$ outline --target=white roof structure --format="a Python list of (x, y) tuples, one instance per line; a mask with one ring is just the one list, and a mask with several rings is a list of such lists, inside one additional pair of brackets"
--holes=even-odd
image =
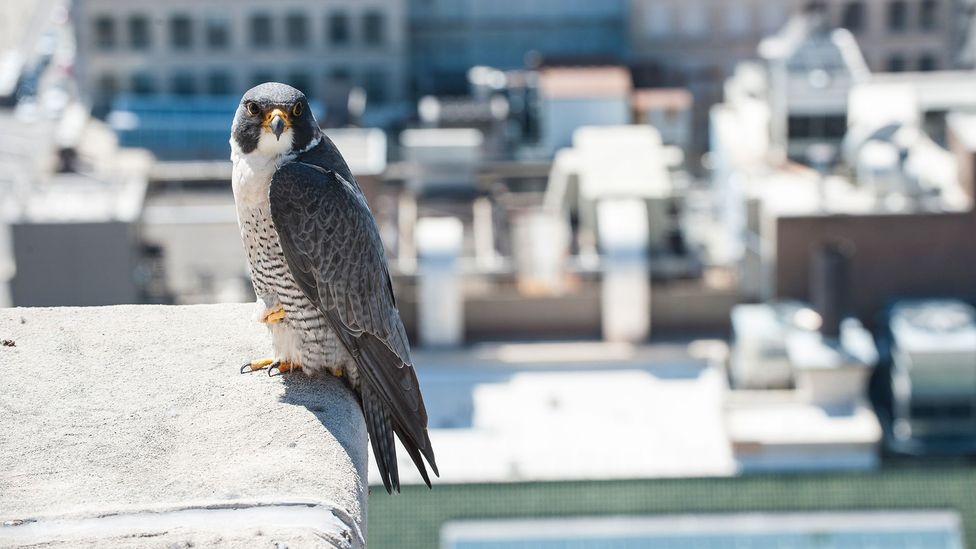
[[(470, 350), (446, 352), (418, 351), (414, 354), (430, 415), (431, 435), (441, 469), (440, 482), (449, 483), (710, 476), (733, 475), (735, 468), (723, 425), (722, 406), (727, 384), (722, 371), (686, 354), (684, 346), (640, 346), (618, 343), (560, 342), (511, 345), (481, 345)], [(422, 482), (412, 466), (401, 465), (401, 480), (408, 483)], [(471, 423), (444, 428), (445, 423), (467, 415)]]
[(958, 352), (976, 354), (976, 309), (966, 303), (955, 300), (903, 301), (894, 307), (891, 314), (891, 330), (898, 346), (909, 352), (918, 353), (926, 352), (941, 353)]
[(573, 148), (559, 150), (555, 157), (549, 179), (545, 200), (546, 206), (558, 208), (574, 193), (571, 186), (574, 181), (578, 184), (579, 199), (589, 201), (604, 198), (660, 198), (672, 196), (672, 182), (667, 170), (667, 159), (659, 132), (650, 125), (631, 125), (627, 126), (588, 126), (577, 129), (573, 135)]
[(387, 143), (386, 134), (379, 128), (336, 128), (326, 130), (326, 133), (335, 144), (346, 160), (352, 173), (356, 176), (367, 176), (378, 175), (384, 172), (387, 164)]
[(940, 111), (976, 108), (976, 96), (973, 92), (976, 87), (976, 71), (937, 71), (933, 72), (905, 72), (872, 74), (870, 79), (858, 86), (879, 89), (879, 95), (900, 87), (911, 89), (915, 95), (919, 109), (923, 111)]
[(758, 47), (760, 56), (769, 60), (785, 60), (790, 71), (802, 73), (812, 70), (822, 70), (830, 73), (847, 72), (856, 80), (866, 77), (870, 72), (853, 35), (847, 29), (831, 29), (818, 17), (803, 16), (795, 17), (777, 34), (763, 40)]

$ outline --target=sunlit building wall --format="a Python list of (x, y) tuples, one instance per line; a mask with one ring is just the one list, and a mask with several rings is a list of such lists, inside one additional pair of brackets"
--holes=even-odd
[(211, 95), (238, 95), (258, 82), (284, 81), (304, 90), (310, 96), (327, 103), (343, 99), (351, 86), (363, 86), (371, 105), (389, 104), (404, 100), (407, 41), (403, 0), (290, 0), (271, 3), (259, 0), (172, 1), (136, 0), (77, 0), (73, 12), (78, 38), (78, 74), (83, 93), (94, 106), (104, 109), (119, 92), (140, 95), (170, 94), (180, 96)]

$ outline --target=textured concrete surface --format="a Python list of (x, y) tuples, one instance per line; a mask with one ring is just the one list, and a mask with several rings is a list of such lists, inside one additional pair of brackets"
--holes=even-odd
[(300, 373), (270, 378), (263, 372), (241, 375), (238, 366), (248, 360), (270, 355), (270, 342), (265, 328), (252, 320), (252, 304), (194, 306), (126, 306), (91, 308), (0, 309), (0, 496), (0, 545), (186, 547), (360, 546), (365, 538), (367, 441), (362, 415), (351, 391), (335, 378), (310, 379)]

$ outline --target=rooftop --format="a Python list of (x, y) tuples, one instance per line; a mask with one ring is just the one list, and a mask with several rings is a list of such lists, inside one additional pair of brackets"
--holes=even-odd
[(602, 67), (570, 67), (548, 68), (542, 71), (540, 79), (540, 91), (543, 96), (548, 98), (615, 97), (629, 94), (632, 88), (632, 82), (630, 74), (624, 67), (616, 66), (604, 66)]

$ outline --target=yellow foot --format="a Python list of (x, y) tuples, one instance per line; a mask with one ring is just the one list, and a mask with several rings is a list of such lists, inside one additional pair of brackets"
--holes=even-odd
[(261, 322), (268, 324), (274, 324), (279, 322), (285, 318), (285, 313), (281, 305), (277, 305), (274, 309), (272, 309), (262, 318)]
[(301, 366), (294, 363), (282, 361), (277, 361), (270, 366), (268, 370), (268, 375), (273, 376), (280, 375), (292, 371), (297, 371), (301, 370)]
[(333, 376), (338, 377), (342, 377), (343, 375), (343, 371), (341, 367), (333, 367), (328, 369)]
[(272, 359), (260, 359), (249, 362), (243, 365), (240, 370), (242, 374), (251, 372), (259, 370), (264, 368), (270, 366), (276, 362)]
[(261, 370), (267, 368), (269, 376), (274, 376), (301, 369), (300, 365), (294, 363), (270, 359), (259, 359), (244, 364), (240, 370), (242, 374)]

